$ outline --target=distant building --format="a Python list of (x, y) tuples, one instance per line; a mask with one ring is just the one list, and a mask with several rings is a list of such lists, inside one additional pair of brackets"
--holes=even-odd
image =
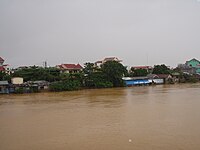
[(27, 89), (35, 88), (33, 89), (37, 91), (43, 90), (47, 90), (49, 88), (49, 84), (51, 84), (47, 81), (43, 80), (38, 80), (36, 81), (28, 81), (23, 84), (25, 87), (29, 87)]
[(192, 59), (188, 61), (187, 60), (185, 64), (179, 64), (177, 68), (178, 68), (184, 73), (189, 74), (193, 74), (200, 73), (200, 61), (194, 58)]
[(196, 73), (200, 73), (200, 61), (194, 58), (188, 61), (186, 61), (186, 65), (191, 67), (194, 68)]
[(157, 74), (157, 75), (159, 79), (163, 79), (164, 81), (164, 83), (171, 83), (173, 80), (172, 76), (169, 74)]
[(121, 60), (116, 57), (106, 57), (108, 58), (104, 58), (103, 60), (99, 61), (97, 61), (94, 63), (96, 67), (99, 67), (103, 64), (109, 61), (123, 62), (121, 61), (123, 60)]
[(8, 81), (0, 81), (0, 94), (8, 94), (9, 92), (9, 85)]
[(164, 84), (164, 79), (159, 77), (158, 75), (154, 74), (148, 74), (147, 76), (149, 80), (150, 83), (153, 84)]
[(5, 72), (5, 68), (2, 66), (0, 66), (0, 72)]
[(83, 69), (83, 67), (79, 64), (60, 64), (62, 65), (57, 65), (56, 68), (61, 69), (59, 70), (63, 73), (78, 73), (82, 71)]
[(124, 81), (126, 86), (143, 85), (146, 85), (150, 84), (148, 77), (124, 77), (122, 78)]
[(178, 64), (178, 68), (184, 73), (189, 74), (195, 74), (196, 72), (195, 68), (192, 67), (185, 64)]
[(10, 72), (11, 72), (8, 64), (4, 64), (4, 60), (5, 61), (1, 56), (0, 58), (0, 72), (5, 72), (6, 74), (10, 74)]
[(11, 79), (11, 83), (15, 85), (19, 85), (23, 84), (23, 78), (19, 77), (14, 77)]
[(3, 66), (4, 60), (4, 59), (0, 57), (0, 66)]

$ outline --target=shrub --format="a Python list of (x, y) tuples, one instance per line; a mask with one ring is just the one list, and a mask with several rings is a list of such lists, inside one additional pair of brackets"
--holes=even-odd
[(66, 80), (68, 81), (63, 81), (51, 83), (50, 86), (50, 90), (53, 91), (69, 91), (76, 90), (80, 89), (80, 82), (75, 80), (76, 81), (70, 80)]
[(24, 91), (23, 87), (18, 87), (20, 88), (16, 88), (15, 91), (16, 94), (23, 94), (24, 92)]
[(113, 84), (111, 82), (107, 81), (103, 82), (99, 82), (95, 83), (95, 87), (98, 88), (108, 88), (113, 87)]

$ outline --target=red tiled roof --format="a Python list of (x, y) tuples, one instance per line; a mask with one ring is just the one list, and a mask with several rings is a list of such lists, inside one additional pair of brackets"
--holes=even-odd
[(4, 59), (0, 57), (0, 62), (4, 62)]
[(79, 64), (75, 65), (77, 64), (62, 64), (57, 66), (61, 69), (82, 69), (83, 67)]
[(0, 71), (5, 71), (5, 68), (2, 66), (0, 66)]

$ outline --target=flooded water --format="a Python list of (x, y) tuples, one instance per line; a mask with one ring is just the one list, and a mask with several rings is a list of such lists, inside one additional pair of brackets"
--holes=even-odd
[(183, 85), (166, 85), (123, 88), (87, 90), (57, 93), (43, 93), (26, 95), (0, 95), (0, 150), (200, 150), (200, 84), (185, 84)]

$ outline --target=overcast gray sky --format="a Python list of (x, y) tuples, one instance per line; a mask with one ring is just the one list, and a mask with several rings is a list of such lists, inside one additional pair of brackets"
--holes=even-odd
[(15, 67), (25, 65), (40, 65), (43, 61), (47, 60), (50, 66), (63, 63), (78, 63), (93, 62), (108, 56), (116, 56), (123, 60), (124, 64), (129, 66), (142, 65), (151, 65), (164, 63), (171, 66), (175, 66), (179, 63), (183, 63), (187, 60), (193, 58), (200, 59), (200, 0), (0, 0), (0, 56), (4, 58), (6, 62)]

